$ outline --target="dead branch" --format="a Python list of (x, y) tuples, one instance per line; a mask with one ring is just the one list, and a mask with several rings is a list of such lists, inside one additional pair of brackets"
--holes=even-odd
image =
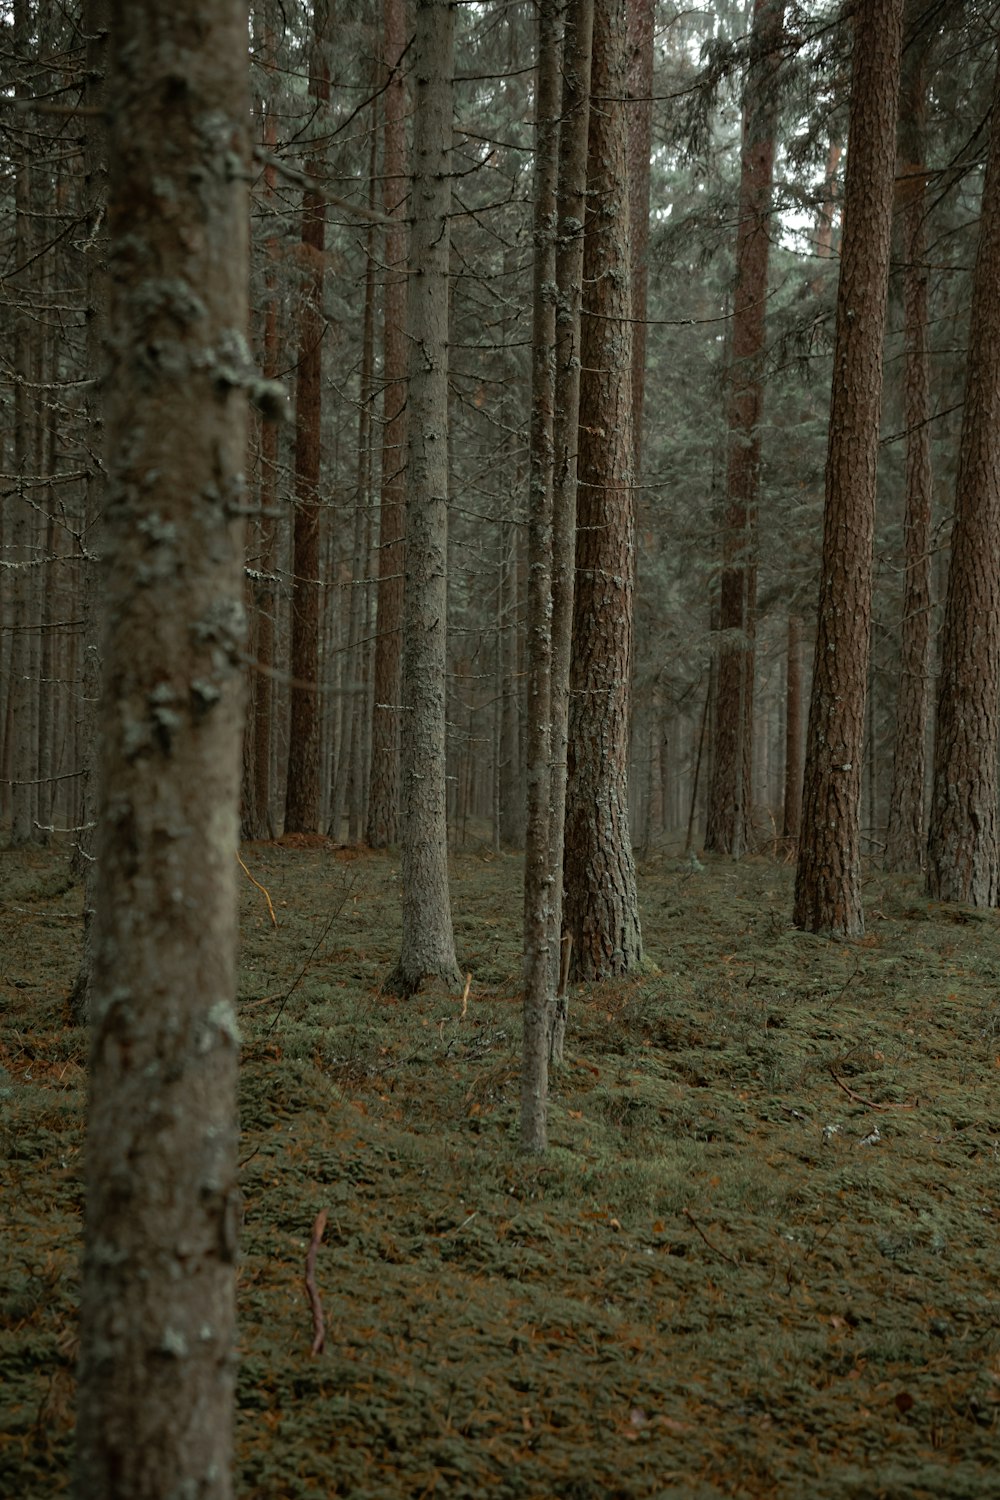
[(311, 1351), (313, 1355), (322, 1354), (325, 1344), (325, 1323), (322, 1303), (315, 1279), (315, 1267), (316, 1259), (327, 1221), (327, 1211), (324, 1209), (319, 1212), (315, 1221), (306, 1259), (305, 1274), (305, 1285), (313, 1319), (314, 1336)]
[(916, 1101), (901, 1104), (892, 1102), (879, 1103), (866, 1098), (853, 1091), (847, 1084), (836, 1075), (832, 1068), (828, 1068), (831, 1078), (848, 1096), (851, 1100), (873, 1110), (880, 1111), (895, 1109), (913, 1110), (917, 1107)]
[(740, 1262), (709, 1240), (689, 1209), (684, 1207), (683, 1213), (707, 1247), (733, 1266), (739, 1267)]

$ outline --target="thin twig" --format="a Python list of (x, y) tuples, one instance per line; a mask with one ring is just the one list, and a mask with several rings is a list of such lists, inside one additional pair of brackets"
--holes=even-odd
[(327, 1221), (327, 1211), (323, 1208), (316, 1217), (306, 1259), (305, 1274), (305, 1285), (313, 1319), (314, 1336), (311, 1351), (314, 1356), (323, 1353), (325, 1342), (325, 1324), (322, 1302), (315, 1281), (315, 1262)]
[(831, 1077), (836, 1084), (854, 1101), (876, 1111), (884, 1111), (894, 1109), (912, 1110), (918, 1106), (916, 1101), (901, 1104), (892, 1102), (878, 1103), (858, 1094), (836, 1075), (832, 1068), (828, 1068)]
[(256, 880), (237, 851), (237, 860), (246, 875), (253, 885), (264, 894), (273, 925), (276, 929), (278, 925), (270, 895), (265, 886)]
[(688, 1208), (683, 1208), (683, 1213), (704, 1243), (715, 1253), (732, 1265), (739, 1268), (740, 1262), (710, 1241)]

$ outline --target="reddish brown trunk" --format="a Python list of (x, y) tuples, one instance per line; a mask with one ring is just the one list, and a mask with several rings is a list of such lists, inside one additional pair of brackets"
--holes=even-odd
[(743, 145), (730, 372), (728, 465), (719, 619), (721, 633), (714, 726), (714, 751), (705, 848), (740, 857), (748, 847), (752, 823), (752, 761), (757, 569), (757, 510), (759, 497), (763, 390), (761, 359), (764, 348), (777, 99), (776, 81), (783, 30), (784, 0), (755, 0), (750, 60), (744, 94)]
[(888, 287), (903, 0), (861, 0), (855, 12), (847, 175), (828, 450), (818, 625), (804, 779), (803, 810), (793, 916), (797, 927), (855, 937), (864, 932), (860, 859), (860, 806), (872, 593), (875, 499), (882, 384), (883, 340)]
[(928, 338), (928, 277), (926, 267), (924, 132), (926, 105), (922, 50), (914, 45), (905, 54), (900, 139), (901, 224), (905, 334), (904, 404), (906, 427), (905, 576), (892, 783), (886, 841), (885, 868), (891, 871), (919, 870), (923, 867), (925, 848), (925, 773), (929, 683), (932, 476), (930, 430), (931, 406)]
[(994, 90), (991, 134), (972, 294), (968, 364), (942, 650), (928, 852), (928, 892), (935, 898), (986, 907), (997, 906), (1000, 895), (997, 820), (998, 714), (1000, 710), (1000, 328), (1000, 68)]

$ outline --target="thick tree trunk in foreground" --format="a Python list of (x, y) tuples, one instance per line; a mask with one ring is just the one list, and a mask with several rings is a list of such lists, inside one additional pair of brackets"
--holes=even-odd
[(932, 800), (928, 845), (928, 893), (934, 898), (991, 908), (1000, 902), (997, 802), (998, 715), (1000, 711), (1000, 73), (998, 69), (972, 295), (967, 376), (939, 682)]
[(765, 338), (774, 154), (778, 104), (777, 81), (783, 35), (784, 0), (756, 0), (748, 68), (744, 91), (742, 160), (729, 386), (727, 486), (719, 615), (722, 644), (719, 654), (715, 711), (713, 772), (709, 789), (706, 848), (740, 858), (749, 846), (752, 824), (752, 759), (757, 577), (757, 516), (760, 487), (761, 433), (764, 387), (762, 366)]
[(625, 18), (622, 0), (602, 0), (595, 6), (592, 87), (602, 106), (591, 110), (588, 152), (588, 193), (584, 253), (584, 287), (579, 437), (577, 533), (564, 864), (565, 924), (572, 938), (572, 974), (578, 979), (599, 979), (634, 971), (642, 957), (634, 863), (629, 829), (627, 783), (635, 552), (633, 474), (631, 369), (632, 354), (625, 104)]
[(856, 9), (841, 268), (839, 277), (817, 638), (807, 738), (802, 821), (793, 918), (797, 927), (844, 936), (864, 934), (860, 856), (860, 802), (870, 638), (876, 481), (895, 160), (895, 140), (904, 0), (861, 0)]
[(458, 984), (461, 978), (455, 954), (448, 881), (446, 771), (446, 624), (447, 619), (449, 214), (451, 190), (453, 11), (448, 0), (418, 0), (414, 66), (413, 221), (411, 238), (408, 330), (410, 349), (408, 420), (408, 487), (404, 591), (402, 784), (403, 788), (402, 852), (403, 924), (401, 954), (390, 983), (402, 993), (413, 993), (427, 977)]
[(927, 203), (924, 130), (926, 117), (926, 91), (923, 48), (914, 43), (904, 55), (899, 154), (905, 336), (904, 401), (906, 431), (905, 574), (892, 781), (886, 840), (885, 868), (890, 871), (921, 870), (925, 852), (925, 775), (929, 685), (931, 585), (931, 505), (932, 501), (930, 361), (928, 343), (928, 272), (925, 264)]
[(212, 1500), (230, 1496), (238, 1200), (236, 1145), (235, 891), (244, 643), (242, 505), (246, 448), (247, 314), (247, 9), (234, 0), (120, 0), (114, 11), (109, 97), (114, 100), (110, 179), (110, 235), (114, 291), (107, 415), (110, 470), (106, 533), (99, 860), (95, 930), (76, 1482), (78, 1500), (159, 1500), (186, 1495)]

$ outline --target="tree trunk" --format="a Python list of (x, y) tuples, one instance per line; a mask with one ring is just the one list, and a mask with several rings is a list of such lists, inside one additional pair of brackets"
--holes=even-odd
[[(567, 782), (570, 672), (574, 608), (579, 420), (581, 377), (581, 321), (594, 9), (594, 0), (568, 0), (564, 36), (557, 200), (554, 460), (552, 539), (552, 707), (549, 857), (554, 883), (550, 917), (552, 961), (557, 965), (563, 939), (565, 817)], [(562, 1063), (568, 1006), (565, 986), (556, 990), (551, 1022), (550, 1061), (555, 1067)]]
[(992, 908), (1000, 898), (997, 820), (998, 714), (1000, 710), (1000, 71), (998, 67), (972, 293), (967, 374), (939, 680), (933, 786), (928, 845), (928, 894), (937, 899)]
[(104, 665), (97, 889), (75, 1493), (82, 1500), (164, 1500), (184, 1494), (215, 1500), (231, 1495), (231, 1434), (235, 1371), (235, 1268), (239, 1214), (235, 1088), (238, 1044), (235, 1010), (236, 869), (244, 631), (241, 505), (246, 446), (247, 191), (247, 8), (233, 0), (121, 0), (114, 10), (109, 97), (113, 99), (109, 226), (115, 289), (107, 405), (110, 472), (106, 532)]
[[(285, 831), (318, 832), (320, 816), (319, 647), (321, 606), (319, 488), (322, 427), (322, 347), (326, 326), (323, 305), (326, 207), (321, 189), (308, 187), (303, 190), (302, 213), (303, 286), (299, 328), (300, 332), (296, 387), (295, 502), (294, 523), (291, 664), (292, 681), (285, 814)], [(328, 0), (315, 0), (313, 11), (313, 57), (309, 85), (318, 113), (329, 98), (329, 70), (326, 57)], [(309, 169), (317, 175), (322, 161), (313, 157)]]
[(407, 289), (405, 268), (407, 248), (406, 213), (406, 92), (401, 63), (407, 40), (404, 0), (384, 0), (383, 19), (385, 66), (389, 74), (384, 96), (383, 208), (395, 222), (385, 233), (385, 278), (383, 300), (383, 428), (374, 673), (367, 842), (373, 848), (395, 845), (399, 836), (400, 786), (399, 782), (404, 523), (406, 492), (406, 387), (407, 357), (406, 328)]
[(923, 47), (915, 42), (904, 54), (899, 155), (905, 339), (904, 402), (906, 432), (905, 575), (892, 780), (884, 867), (890, 871), (914, 871), (923, 868), (925, 851), (925, 775), (929, 685), (931, 585), (931, 511), (932, 499), (930, 362), (928, 344), (928, 282), (925, 221), (927, 210), (925, 152), (926, 90)]
[(627, 13), (627, 74), (630, 103), (627, 120), (627, 157), (631, 235), (630, 258), (633, 327), (632, 380), (633, 467), (637, 484), (641, 471), (646, 361), (646, 319), (647, 315), (650, 182), (650, 166), (652, 147), (654, 46), (654, 0), (630, 0)]
[(527, 816), (524, 892), (524, 952), (525, 984), (521, 1095), (521, 1148), (527, 1153), (546, 1151), (549, 1035), (554, 998), (558, 929), (553, 927), (552, 910), (559, 874), (550, 861), (552, 758), (552, 548), (556, 310), (553, 296), (556, 262), (555, 245), (558, 169), (559, 44), (557, 0), (540, 0), (538, 15), (538, 53), (535, 132), (533, 300), (532, 311), (532, 378), (529, 468), (529, 571), (527, 641)]
[(903, 0), (861, 0), (856, 9), (841, 268), (839, 278), (816, 651), (808, 727), (802, 820), (793, 919), (798, 928), (850, 937), (864, 934), (860, 855), (860, 806), (872, 599), (874, 523), (885, 317), (887, 299), (902, 28)]
[(569, 724), (564, 869), (566, 927), (572, 936), (572, 974), (579, 979), (601, 979), (634, 971), (642, 956), (634, 865), (629, 828), (627, 784), (635, 553), (631, 381), (631, 292), (626, 154), (625, 19), (623, 0), (602, 0), (595, 6), (592, 91), (603, 103), (590, 116), (583, 286), (587, 287), (582, 324), (576, 564)]
[(777, 75), (781, 62), (785, 0), (755, 0), (750, 56), (744, 90), (742, 160), (729, 383), (727, 490), (725, 510), (719, 620), (721, 634), (715, 710), (713, 772), (709, 792), (706, 848), (738, 858), (748, 849), (752, 831), (752, 756), (757, 574), (757, 520), (760, 480), (763, 373), (774, 158), (778, 100)]
[(446, 771), (446, 634), (447, 612), (449, 215), (451, 192), (453, 13), (449, 0), (417, 0), (414, 70), (413, 204), (408, 321), (410, 353), (408, 417), (408, 476), (402, 680), (405, 729), (401, 763), (403, 790), (402, 854), (403, 924), (401, 955), (389, 983), (403, 994), (415, 993), (425, 978), (436, 977), (451, 985), (460, 983), (453, 936), (448, 879)]

